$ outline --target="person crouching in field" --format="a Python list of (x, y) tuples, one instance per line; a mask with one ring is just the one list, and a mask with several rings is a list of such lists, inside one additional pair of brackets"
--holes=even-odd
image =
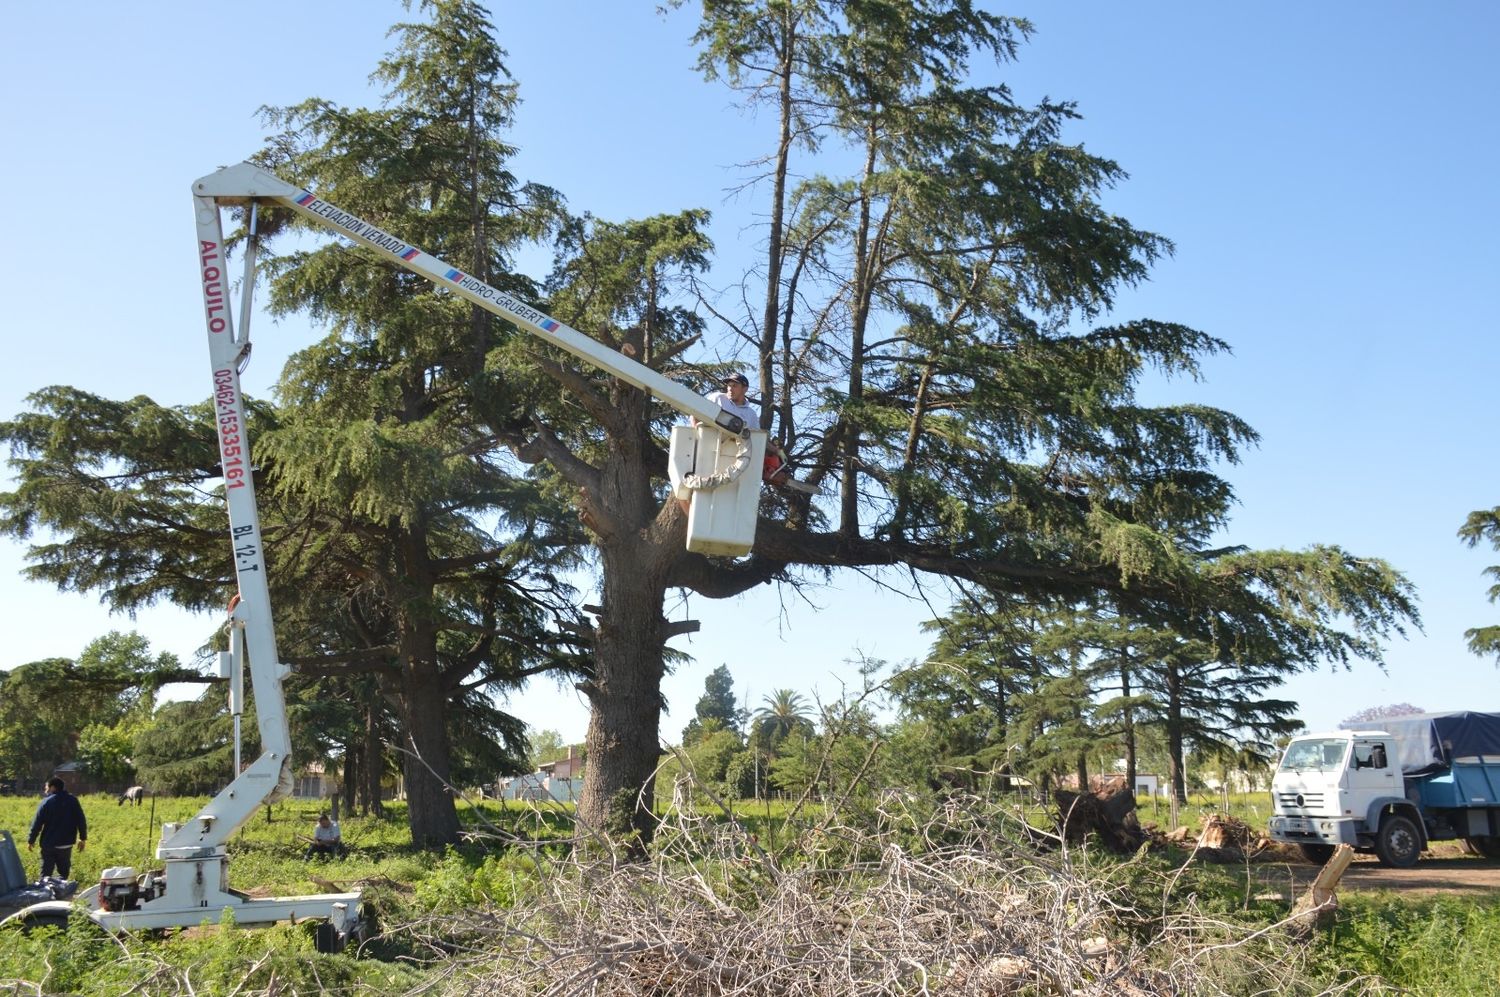
[(46, 782), (45, 797), (37, 810), (29, 832), (28, 849), (32, 849), (40, 836), (41, 843), (41, 878), (47, 878), (55, 872), (65, 880), (70, 873), (72, 853), (75, 841), (80, 853), (85, 850), (87, 835), (87, 822), (81, 805), (77, 799), (66, 791), (65, 785), (60, 778), (54, 777)]
[(314, 832), (304, 856), (304, 860), (310, 860), (315, 854), (325, 859), (330, 856), (342, 857), (348, 853), (341, 841), (339, 825), (331, 820), (327, 813), (319, 816)]

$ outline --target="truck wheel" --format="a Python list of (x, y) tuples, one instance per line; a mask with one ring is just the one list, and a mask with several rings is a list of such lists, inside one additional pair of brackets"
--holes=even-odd
[(1309, 862), (1319, 865), (1325, 864), (1334, 854), (1335, 846), (1322, 843), (1301, 843), (1298, 847), (1303, 857)]
[(1398, 814), (1389, 814), (1382, 821), (1374, 843), (1376, 854), (1382, 865), (1398, 868), (1410, 868), (1416, 864), (1422, 849), (1422, 839), (1415, 823), (1408, 817)]
[(1477, 836), (1464, 839), (1466, 844), (1472, 849), (1473, 853), (1491, 859), (1500, 858), (1500, 838), (1493, 836)]

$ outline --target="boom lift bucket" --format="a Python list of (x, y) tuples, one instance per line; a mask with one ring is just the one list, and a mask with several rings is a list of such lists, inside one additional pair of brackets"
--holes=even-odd
[(767, 432), (754, 429), (742, 437), (730, 437), (709, 426), (673, 426), (670, 443), (669, 475), (676, 497), (689, 502), (686, 546), (689, 551), (708, 555), (738, 556), (748, 552), (753, 545), (761, 487), (761, 469), (766, 447)]

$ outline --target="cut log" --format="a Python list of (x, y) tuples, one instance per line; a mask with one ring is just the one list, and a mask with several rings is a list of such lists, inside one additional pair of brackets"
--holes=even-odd
[(1256, 833), (1249, 825), (1242, 821), (1225, 814), (1212, 814), (1206, 820), (1198, 839), (1198, 845), (1203, 848), (1246, 850), (1256, 837)]
[(1332, 857), (1327, 861), (1302, 897), (1298, 899), (1291, 912), (1293, 931), (1301, 937), (1309, 936), (1314, 928), (1327, 926), (1332, 920), (1337, 908), (1336, 888), (1341, 877), (1353, 859), (1354, 851), (1349, 844), (1340, 844), (1335, 850)]

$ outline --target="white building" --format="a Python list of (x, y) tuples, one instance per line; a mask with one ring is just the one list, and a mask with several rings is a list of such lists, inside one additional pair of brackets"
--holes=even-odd
[(576, 802), (582, 788), (582, 758), (576, 747), (570, 744), (566, 758), (541, 764), (536, 772), (520, 776), (499, 779), (496, 784), (496, 795), (502, 799), (541, 801)]

